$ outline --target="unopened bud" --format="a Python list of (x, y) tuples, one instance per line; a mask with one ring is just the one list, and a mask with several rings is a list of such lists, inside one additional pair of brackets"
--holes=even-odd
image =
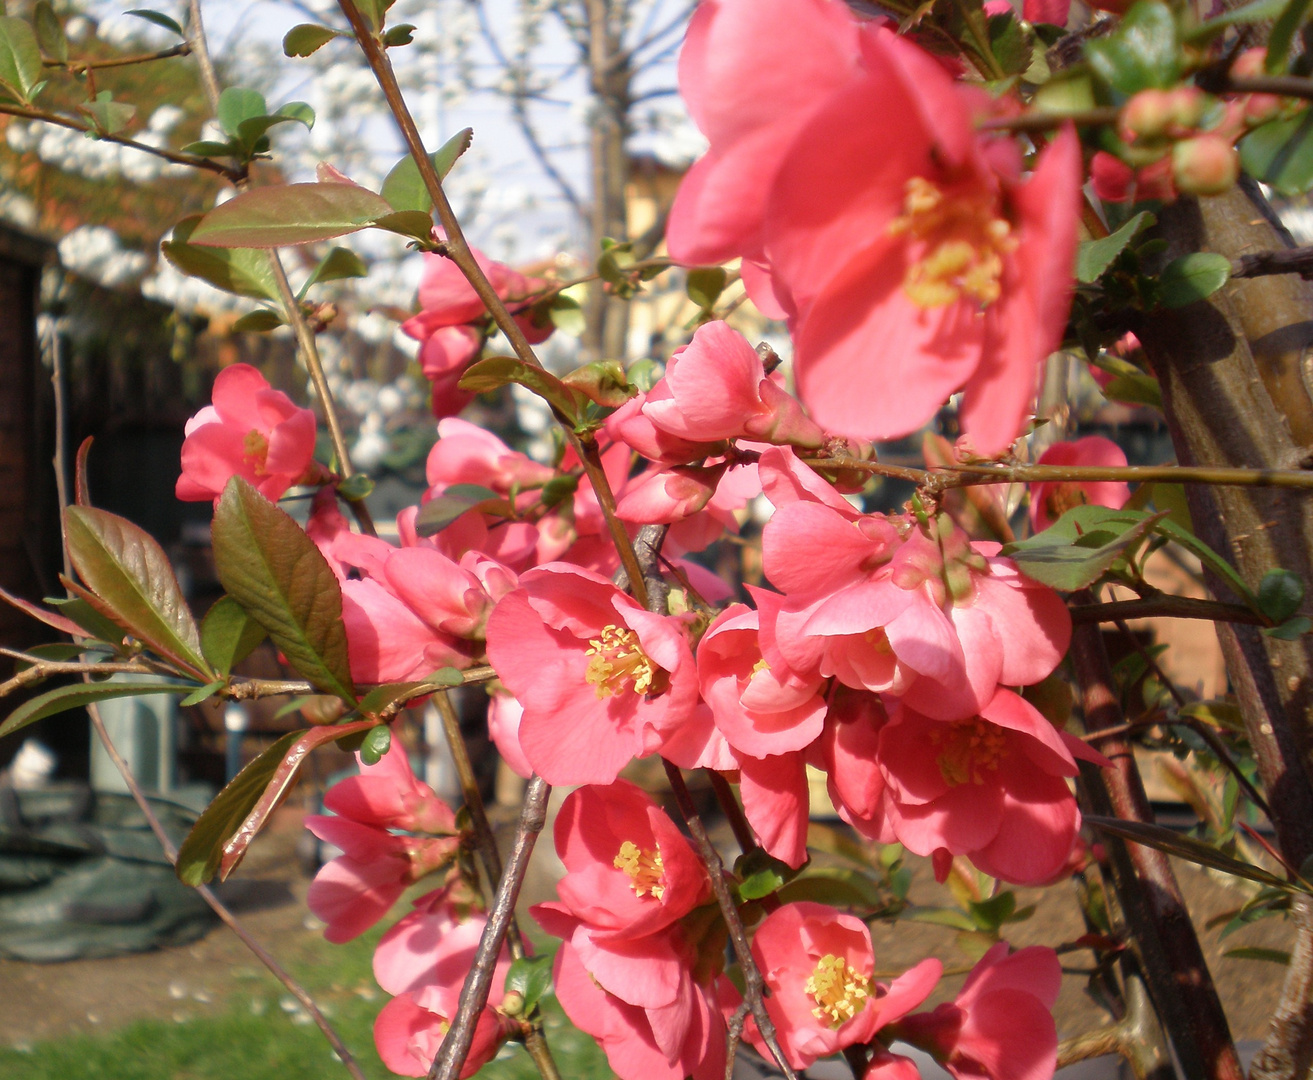
[(525, 1003), (523, 995), (517, 991), (511, 990), (506, 993), (499, 1008), (501, 1012), (508, 1016), (517, 1017), (523, 1012)]
[(1181, 85), (1168, 92), (1172, 128), (1182, 134), (1196, 130), (1202, 121), (1209, 103), (1208, 96), (1196, 86)]
[(1217, 195), (1229, 190), (1235, 183), (1239, 175), (1240, 165), (1238, 153), (1227, 141), (1215, 135), (1206, 134), (1175, 144), (1172, 153), (1173, 176), (1178, 190), (1184, 193), (1198, 195)]
[(1235, 60), (1230, 69), (1230, 75), (1239, 78), (1259, 77), (1265, 74), (1266, 48), (1258, 47), (1245, 50)]
[(1175, 117), (1176, 104), (1172, 95), (1164, 90), (1148, 89), (1136, 93), (1123, 108), (1119, 121), (1119, 133), (1124, 141), (1131, 143), (1141, 140), (1152, 141), (1165, 137)]

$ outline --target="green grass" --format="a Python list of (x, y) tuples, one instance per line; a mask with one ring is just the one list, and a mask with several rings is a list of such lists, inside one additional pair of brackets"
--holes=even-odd
[[(327, 1080), (348, 1076), (317, 1027), (309, 1019), (291, 1000), (266, 974), (252, 977), (250, 990), (234, 994), (211, 1014), (182, 1021), (148, 1019), (102, 1034), (71, 1036), (34, 1044), (29, 1051), (0, 1049), (0, 1076), (7, 1080), (240, 1080)], [(290, 967), (310, 991), (371, 1080), (390, 1077), (373, 1048), (372, 1022), (387, 998), (373, 983), (370, 962), (378, 930), (347, 945), (337, 947), (316, 939)], [(601, 1048), (570, 1024), (552, 998), (544, 1011), (549, 1041), (565, 1080), (611, 1079)], [(538, 1073), (522, 1047), (513, 1047), (479, 1073), (482, 1080), (532, 1080)], [(360, 995), (373, 991), (373, 1001)]]

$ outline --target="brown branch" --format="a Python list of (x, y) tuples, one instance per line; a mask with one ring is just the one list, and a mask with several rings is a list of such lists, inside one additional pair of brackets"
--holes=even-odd
[(1069, 122), (1087, 125), (1105, 125), (1115, 123), (1121, 111), (1115, 107), (1097, 107), (1088, 109), (1061, 113), (1050, 113), (1034, 111), (1011, 117), (990, 118), (977, 124), (977, 131), (1041, 132), (1056, 129)]
[[(1168, 1031), (1187, 1075), (1205, 1080), (1244, 1080), (1226, 1019), (1167, 856), (1155, 849), (1110, 838), (1106, 840), (1117, 897), (1125, 914), (1153, 1002)], [(1132, 821), (1152, 822), (1152, 816), (1130, 745), (1124, 738), (1108, 737), (1100, 746), (1113, 765), (1101, 770), (1082, 762), (1079, 786), (1087, 810)], [(1088, 624), (1075, 627), (1070, 654), (1080, 688), (1084, 726), (1091, 734), (1123, 723), (1116, 686), (1099, 628)]]
[(745, 928), (727, 884), (721, 859), (698, 813), (678, 767), (663, 758), (662, 762), (678, 806), (711, 879), (712, 888), (725, 921), (744, 979), (744, 996), (761, 1035), (787, 1080), (799, 1080), (781, 1050), (775, 1031), (775, 1027), (764, 1005), (765, 985), (752, 953)]
[(1080, 625), (1140, 618), (1165, 617), (1241, 623), (1266, 627), (1272, 625), (1272, 620), (1242, 605), (1167, 594), (1160, 594), (1152, 597), (1129, 600), (1074, 604), (1068, 607), (1073, 623)]
[[(216, 914), (270, 972), (306, 1009), (352, 1077), (358, 1080), (367, 1080), (355, 1059), (309, 993), (241, 924), (209, 887), (202, 885), (196, 890)], [(87, 709), (95, 732), (120, 774), (171, 864), (177, 864), (177, 849), (163, 827), (129, 766), (119, 753), (108, 733), (96, 703), (89, 703)]]
[(90, 135), (102, 141), (124, 146), (155, 156), (172, 163), (185, 165), (215, 173), (234, 183), (244, 180), (246, 176), (245, 169), (228, 166), (213, 160), (144, 144), (127, 137), (100, 132), (94, 125), (66, 116), (31, 107), (0, 101), (0, 114), (15, 116), (63, 127)]
[(43, 66), (63, 69), (74, 75), (80, 72), (132, 65), (181, 56), (189, 55), (193, 48), (188, 41), (170, 48), (149, 53), (95, 60), (74, 60), (62, 61), (47, 57), (43, 57)]
[(195, 54), (203, 86), (212, 112), (217, 115), (220, 93), (220, 89), (214, 65), (208, 49), (208, 43), (203, 24), (200, 0), (188, 0), (188, 40)]
[(158, 675), (160, 671), (139, 661), (105, 662), (47, 661), (5, 648), (0, 648), (0, 654), (32, 665), (0, 684), (0, 698), (56, 675), (72, 674), (87, 675), (118, 674), (122, 673)]
[(1313, 100), (1313, 79), (1290, 76), (1261, 76), (1239, 77), (1232, 75), (1225, 80), (1224, 92), (1233, 93), (1262, 93)]
[(1313, 279), (1313, 247), (1265, 251), (1243, 255), (1233, 261), (1230, 276), (1234, 278), (1255, 277), (1281, 274), (1296, 273), (1307, 280)]
[(536, 774), (529, 780), (513, 847), (471, 969), (462, 988), (456, 1013), (428, 1074), (428, 1080), (457, 1080), (471, 1046), (477, 1021), (486, 1005), (501, 946), (506, 937), (535, 842), (545, 823), (547, 802), (551, 787)]

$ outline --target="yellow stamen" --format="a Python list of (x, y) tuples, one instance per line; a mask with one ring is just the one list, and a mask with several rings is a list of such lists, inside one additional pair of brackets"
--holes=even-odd
[(985, 720), (977, 719), (956, 722), (947, 726), (947, 730), (934, 730), (931, 735), (932, 744), (944, 746), (936, 760), (943, 778), (951, 787), (967, 783), (979, 785), (984, 784), (984, 773), (998, 770), (999, 761), (1007, 755), (1007, 739), (1003, 730)]
[(860, 974), (836, 955), (828, 954), (820, 959), (813, 973), (805, 983), (804, 989), (818, 1004), (811, 1012), (817, 1019), (827, 1022), (830, 1027), (837, 1029), (864, 1009), (869, 993), (869, 978)]
[(245, 435), (243, 441), (243, 458), (252, 465), (256, 476), (262, 476), (267, 475), (267, 459), (269, 448), (268, 440), (257, 429), (251, 429)]
[(614, 867), (625, 872), (631, 880), (631, 887), (639, 899), (649, 895), (660, 901), (666, 888), (662, 883), (663, 861), (659, 850), (644, 851), (631, 841), (624, 841), (613, 863)]
[(918, 307), (927, 308), (947, 305), (967, 296), (983, 307), (999, 299), (1004, 256), (1016, 249), (1018, 242), (1008, 222), (996, 216), (994, 201), (986, 191), (947, 198), (939, 186), (920, 176), (907, 180), (903, 214), (888, 226), (890, 235), (905, 235), (924, 244), (922, 257), (910, 265), (904, 277), (903, 290)]
[(638, 694), (657, 693), (664, 688), (656, 685), (665, 674), (644, 652), (635, 631), (610, 624), (603, 628), (600, 639), (590, 639), (586, 654), (592, 657), (585, 673), (585, 680), (596, 689), (598, 699), (628, 690)]

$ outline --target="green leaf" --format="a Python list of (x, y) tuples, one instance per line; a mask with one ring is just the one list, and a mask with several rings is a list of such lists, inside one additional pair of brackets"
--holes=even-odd
[(1313, 187), (1313, 110), (1307, 108), (1293, 118), (1270, 121), (1253, 130), (1238, 143), (1242, 166), (1246, 172), (1285, 195), (1298, 195)]
[(367, 765), (375, 765), (389, 751), (391, 744), (391, 730), (386, 724), (379, 724), (367, 730), (359, 748), (362, 761)]
[(265, 628), (248, 614), (236, 600), (228, 596), (223, 596), (211, 606), (201, 624), (201, 645), (203, 653), (218, 672), (225, 676), (229, 675), (234, 667), (251, 654), (267, 635)]
[(239, 130), (241, 123), (250, 119), (264, 116), (268, 111), (264, 96), (255, 90), (239, 87), (227, 87), (220, 95), (217, 110), (217, 118), (223, 131), (231, 137), (240, 138)]
[(264, 115), (241, 120), (236, 134), (245, 158), (257, 153), (257, 144), (269, 129), (279, 124), (290, 122), (300, 122), (310, 129), (313, 125), (314, 119), (313, 109), (307, 118), (293, 113)]
[(190, 243), (223, 248), (265, 248), (308, 243), (354, 232), (374, 224), (391, 213), (391, 208), (382, 197), (351, 183), (301, 183), (257, 188), (241, 193), (206, 214), (195, 227), (190, 237)]
[(904, 919), (944, 926), (970, 933), (978, 929), (976, 921), (958, 909), (914, 907), (902, 912), (899, 917)]
[(269, 332), (285, 324), (280, 314), (266, 308), (261, 308), (241, 316), (232, 325), (231, 330), (235, 332), (253, 332), (258, 333)]
[(433, 223), (430, 213), (419, 211), (398, 211), (381, 216), (371, 224), (375, 227), (417, 240), (427, 244), (432, 239)]
[(186, 35), (183, 29), (177, 21), (162, 13), (146, 9), (132, 9), (125, 14), (135, 16), (174, 33), (179, 37), (185, 39)]
[(1223, 31), (1230, 26), (1248, 23), (1265, 22), (1277, 18), (1286, 6), (1288, 0), (1253, 0), (1253, 2), (1223, 13), (1200, 24), (1185, 34), (1186, 41), (1193, 42), (1209, 38)]
[(100, 612), (128, 629), (132, 634), (164, 657), (209, 680), (214, 674), (201, 652), (199, 632), (163, 548), (143, 530), (114, 514), (89, 507), (72, 506), (65, 510), (65, 529), (71, 563), (84, 583), (106, 606)]
[(34, 89), (41, 79), (43, 68), (40, 46), (33, 28), (23, 19), (11, 16), (0, 16), (0, 79), (12, 89), (19, 101), (25, 103), (30, 101)]
[(971, 902), (969, 906), (969, 914), (977, 929), (994, 932), (1007, 922), (1013, 921), (1016, 910), (1016, 896), (1010, 891), (1004, 891), (996, 896), (985, 900)]
[(329, 252), (318, 264), (301, 289), (300, 295), (304, 296), (311, 286), (322, 282), (367, 276), (369, 270), (361, 257), (353, 251), (345, 247), (335, 246)]
[(1082, 505), (1069, 510), (1049, 528), (1026, 540), (1006, 545), (1001, 552), (1012, 558), (1025, 574), (1037, 581), (1063, 591), (1074, 591), (1092, 584), (1123, 554), (1146, 537), (1165, 513), (1152, 515), (1142, 511), (1115, 510), (1093, 505)]
[(1033, 99), (1033, 105), (1036, 110), (1049, 114), (1064, 115), (1086, 111), (1096, 105), (1093, 83), (1088, 72), (1081, 68), (1061, 73), (1038, 88)]
[(190, 707), (196, 705), (211, 697), (226, 685), (226, 679), (217, 679), (196, 690), (181, 700), (180, 707)]
[(195, 887), (210, 881), (218, 871), (223, 880), (240, 861), (251, 841), (286, 794), (301, 764), (312, 750), (343, 735), (373, 727), (373, 721), (361, 721), (353, 724), (327, 726), (291, 732), (283, 736), (244, 768), (215, 798), (198, 819), (179, 849), (175, 871), (180, 880)]
[[(413, 156), (407, 155), (394, 166), (385, 179), (381, 190), (382, 196), (396, 211), (417, 211), (428, 214), (432, 207), (432, 202)], [(472, 128), (465, 128), (452, 137), (437, 151), (431, 155), (431, 160), (440, 180), (445, 177), (458, 159), (470, 146), (473, 136)]]
[(61, 62), (66, 62), (69, 57), (69, 43), (61, 21), (48, 0), (37, 0), (33, 10), (35, 30), (40, 49), (46, 56)]
[(1080, 243), (1077, 254), (1076, 271), (1077, 281), (1083, 284), (1091, 284), (1098, 280), (1116, 258), (1139, 234), (1156, 223), (1156, 218), (1149, 212), (1143, 211), (1136, 214), (1112, 234), (1104, 238)]
[(84, 599), (76, 598), (46, 598), (46, 603), (59, 608), (72, 621), (82, 628), (83, 632), (78, 636), (94, 638), (109, 643), (119, 651), (126, 631), (101, 614)]
[(991, 51), (1006, 75), (1019, 75), (1025, 73), (1030, 66), (1034, 49), (1033, 35), (1027, 32), (1017, 17), (1011, 11), (988, 17), (988, 31)]
[(368, 497), (374, 489), (374, 481), (367, 475), (360, 472), (340, 482), (337, 486), (337, 491), (340, 496), (350, 501), (358, 501)]
[(622, 366), (617, 360), (593, 362), (568, 373), (560, 379), (564, 385), (578, 391), (597, 404), (609, 408), (617, 408), (639, 392), (628, 383)]
[(558, 330), (575, 337), (581, 336), (586, 327), (585, 318), (579, 301), (559, 293), (552, 301), (548, 311), (551, 322)]
[[(237, 156), (240, 149), (234, 141), (223, 143), (207, 140), (203, 140), (187, 144), (182, 148), (182, 152), (200, 157), (214, 157)], [(195, 220), (199, 220), (200, 215), (196, 215)]]
[(1252, 946), (1247, 946), (1227, 950), (1222, 954), (1226, 957), (1270, 962), (1285, 966), (1289, 964), (1291, 955), (1288, 951), (1276, 949)]
[(264, 627), (290, 664), (321, 691), (355, 702), (342, 615), (341, 591), (335, 574), (315, 544), (292, 518), (239, 477), (231, 478), (214, 513), (212, 536), (216, 572), (227, 593)]
[(798, 877), (778, 889), (778, 898), (781, 903), (811, 901), (856, 911), (883, 911), (889, 908), (889, 899), (868, 875), (850, 867), (818, 867), (812, 866), (805, 876)]
[(476, 484), (455, 484), (446, 488), (442, 493), (421, 506), (414, 522), (415, 531), (421, 536), (430, 536), (444, 529), (465, 513), (477, 509), (504, 509), (507, 505), (506, 500), (491, 489)]
[(1275, 875), (1225, 854), (1207, 843), (1153, 824), (1089, 815), (1085, 815), (1083, 821), (1100, 831), (1148, 846), (1188, 861), (1279, 889), (1290, 891), (1296, 887)]
[(178, 223), (174, 228), (171, 240), (161, 244), (161, 251), (167, 260), (185, 274), (196, 277), (221, 290), (254, 299), (280, 302), (270, 254), (265, 250), (241, 248), (235, 249), (204, 247), (190, 243), (191, 236), (201, 220), (201, 216), (191, 216)]
[(338, 31), (316, 24), (299, 24), (288, 31), (283, 40), (283, 51), (287, 57), (308, 57), (336, 37), (345, 36)]
[(1155, 531), (1173, 540), (1194, 554), (1229, 585), (1246, 604), (1254, 610), (1259, 611), (1257, 597), (1226, 559), (1182, 526), (1169, 515), (1155, 524)]
[(195, 684), (150, 682), (116, 682), (74, 683), (48, 691), (25, 702), (11, 713), (0, 726), (0, 739), (41, 719), (94, 702), (114, 698), (155, 694), (183, 694), (195, 689)]
[(1206, 298), (1226, 284), (1230, 274), (1230, 261), (1223, 255), (1207, 252), (1195, 252), (1180, 257), (1170, 262), (1160, 275), (1158, 297), (1162, 306), (1169, 308), (1180, 308)]
[(796, 872), (785, 863), (771, 856), (762, 849), (756, 848), (742, 854), (735, 863), (735, 874), (741, 878), (738, 888), (739, 896), (745, 900), (761, 899), (776, 892), (795, 876)]
[(714, 307), (725, 287), (728, 276), (726, 270), (719, 266), (693, 268), (688, 271), (686, 291), (689, 298), (703, 310), (710, 310)]
[(1257, 594), (1258, 606), (1260, 611), (1275, 623), (1283, 623), (1297, 612), (1304, 598), (1305, 590), (1303, 583), (1299, 576), (1290, 571), (1282, 569), (1273, 569), (1266, 573), (1260, 583)]
[(1154, 377), (1146, 373), (1137, 373), (1114, 376), (1101, 391), (1108, 400), (1130, 404), (1147, 406), (1162, 412), (1164, 408), (1161, 395), (1161, 387)]
[(553, 956), (549, 955), (522, 957), (514, 961), (507, 973), (505, 981), (505, 993), (515, 992), (520, 995), (524, 1002), (520, 1015), (529, 1014), (551, 985), (552, 976)]
[(382, 38), (382, 42), (385, 48), (390, 48), (408, 45), (413, 41), (413, 34), (416, 28), (414, 24), (399, 24), (387, 29)]
[(564, 384), (560, 379), (543, 369), (529, 365), (515, 357), (495, 356), (480, 361), (470, 366), (457, 384), (462, 389), (476, 393), (486, 393), (513, 382), (524, 386), (542, 398), (574, 424), (587, 402), (586, 396)]
[(1268, 35), (1265, 69), (1268, 75), (1286, 74), (1287, 60), (1294, 36), (1304, 22), (1308, 12), (1310, 0), (1290, 0), (1274, 23)]
[(1281, 640), (1295, 640), (1307, 633), (1313, 628), (1313, 621), (1305, 616), (1296, 616), (1276, 627), (1266, 629), (1262, 632), (1267, 636)]
[(403, 703), (432, 692), (434, 688), (432, 684), (424, 681), (411, 681), (385, 684), (375, 687), (362, 697), (356, 707), (363, 716), (375, 717), (399, 702)]
[(1159, 0), (1139, 0), (1124, 15), (1115, 31), (1103, 39), (1088, 41), (1085, 47), (1090, 66), (1096, 75), (1117, 93), (1130, 95), (1147, 88), (1169, 88), (1180, 78), (1180, 60), (1176, 21), (1169, 6)]
[(131, 121), (136, 111), (135, 105), (113, 102), (111, 91), (100, 91), (94, 101), (79, 104), (78, 109), (91, 118), (98, 133), (106, 135), (116, 134), (123, 130)]

